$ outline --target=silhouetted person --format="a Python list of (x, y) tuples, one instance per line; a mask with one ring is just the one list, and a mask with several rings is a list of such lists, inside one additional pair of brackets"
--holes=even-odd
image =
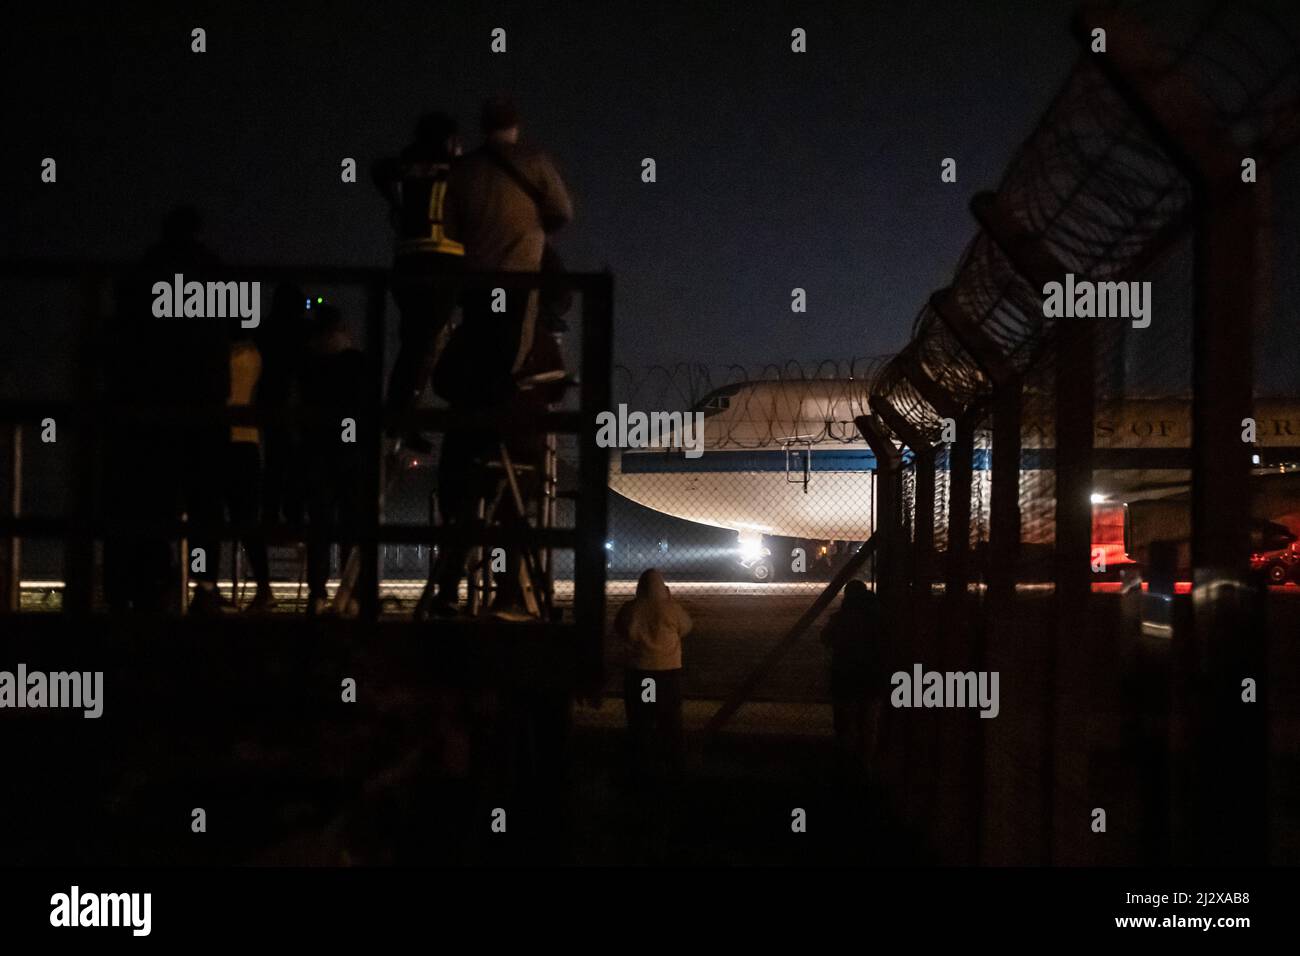
[[(297, 401), (299, 380), (305, 355), (310, 313), (303, 290), (294, 283), (281, 283), (275, 288), (270, 311), (255, 331), (255, 338), (262, 360), (262, 371), (257, 385), (256, 404), (259, 409), (269, 412), (284, 412)], [(265, 521), (273, 524), (282, 521), (295, 525), (303, 520), (304, 494), (299, 429), (284, 422), (273, 422), (262, 427), (263, 473), (262, 513)]]
[(624, 699), (633, 774), (639, 777), (651, 772), (657, 751), (672, 774), (680, 773), (683, 761), (682, 708), (682, 639), (692, 630), (692, 621), (685, 609), (672, 598), (661, 573), (652, 567), (643, 572), (638, 581), (635, 598), (621, 607), (615, 618), (614, 631), (623, 644), (625, 657)]
[(874, 751), (881, 706), (887, 686), (884, 674), (884, 657), (877, 595), (861, 580), (851, 580), (845, 585), (841, 605), (831, 616), (822, 632), (822, 641), (829, 647), (831, 654), (830, 671), (838, 772), (848, 780), (857, 782), (864, 776)]
[[(136, 611), (159, 613), (176, 603), (176, 591), (170, 587), (177, 563), (175, 552), (163, 531), (145, 532), (146, 527), (174, 519), (173, 507), (177, 494), (173, 461), (156, 425), (136, 420), (114, 422), (105, 442), (104, 503), (105, 517), (122, 529), (105, 535), (103, 559), (105, 598), (114, 612)], [(153, 334), (151, 276), (157, 269), (149, 264), (158, 258), (155, 245), (134, 273), (122, 281), (116, 291), (116, 313), (113, 327), (100, 345), (109, 404), (133, 411), (158, 404), (163, 380), (162, 371), (153, 364), (162, 355)]]
[(342, 565), (355, 541), (362, 512), (362, 463), (359, 441), (344, 441), (344, 418), (356, 422), (364, 401), (365, 361), (362, 352), (357, 349), (338, 310), (327, 304), (312, 309), (314, 317), (301, 377), (301, 397), (311, 420), (304, 428), (304, 467), (307, 485), (309, 614), (320, 614), (326, 609), (331, 542), (339, 542)]
[[(541, 272), (548, 237), (570, 222), (574, 213), (568, 192), (552, 161), (545, 153), (519, 142), (519, 115), (509, 98), (499, 97), (486, 101), (481, 115), (485, 144), (460, 159), (451, 170), (444, 209), (446, 234), (464, 244), (464, 268), (468, 273), (500, 271)], [(506, 290), (504, 311), (494, 311), (492, 289), (469, 287), (463, 295), (463, 328), (456, 333), (463, 337), (471, 368), (465, 385), (470, 399), (490, 402), (504, 394), (532, 354), (538, 314), (538, 290)]]
[[(258, 426), (233, 424), (230, 428), (224, 483), (225, 498), (233, 525), (246, 527), (241, 539), (252, 569), (257, 590), (248, 610), (256, 612), (270, 610), (274, 604), (270, 582), (268, 549), (261, 527), (262, 467), (261, 435)], [(252, 407), (263, 368), (262, 356), (250, 333), (236, 324), (232, 337), (230, 360), (230, 393), (227, 402), (234, 407)]]
[[(109, 343), (109, 391), (117, 400), (191, 413), (197, 417), (177, 424), (144, 423), (124, 428), (126, 434), (114, 440), (107, 492), (116, 517), (146, 524), (175, 519), (183, 512), (197, 528), (189, 535), (187, 553), (179, 557), (192, 565), (196, 586), (191, 610), (197, 613), (218, 610), (221, 602), (215, 586), (221, 539), (209, 530), (221, 521), (226, 429), (219, 421), (201, 421), (198, 416), (224, 407), (229, 391), (229, 343), (227, 322), (213, 318), (164, 318), (153, 315), (153, 284), (183, 273), (186, 282), (212, 279), (220, 261), (199, 239), (201, 214), (189, 207), (179, 207), (166, 216), (161, 239), (150, 247), (121, 297), (122, 334)], [(164, 537), (129, 535), (106, 540), (106, 587), (111, 607), (158, 610), (175, 604), (175, 549)], [(202, 562), (193, 557), (196, 548), (202, 551)]]
[[(573, 214), (566, 188), (547, 156), (519, 143), (519, 119), (511, 101), (496, 98), (485, 105), (482, 116), (485, 145), (460, 159), (451, 169), (444, 211), (446, 235), (464, 243), (466, 271), (540, 271), (547, 234), (566, 224)], [(491, 409), (523, 424), (552, 398), (537, 388), (521, 390), (517, 379), (532, 355), (538, 311), (536, 291), (506, 290), (504, 312), (494, 312), (491, 288), (468, 288), (462, 296), (463, 318), (434, 374), (438, 393), (458, 409)], [(526, 427), (510, 434), (491, 429), (452, 429), (445, 435), (439, 463), (438, 498), (444, 524), (453, 527), (475, 527), (477, 500), (493, 500), (500, 476), (492, 467), (504, 439), (515, 464), (533, 466), (524, 479), (524, 499), (535, 498), (545, 437)], [(434, 614), (454, 613), (467, 548), (448, 542), (440, 556)], [(498, 597), (493, 611), (507, 617), (523, 616), (519, 548), (509, 549), (506, 574), (498, 576)], [(502, 524), (517, 525), (524, 521), (507, 493), (503, 501)]]
[[(393, 272), (393, 293), (401, 315), (400, 347), (387, 389), (387, 410), (394, 415), (411, 410), (428, 384), (433, 367), (439, 336), (456, 307), (458, 291), (453, 280), (461, 268), (463, 245), (446, 237), (443, 222), (447, 181), (453, 158), (460, 153), (456, 122), (445, 113), (430, 113), (420, 118), (414, 138), (397, 159), (378, 162), (373, 172), (375, 183), (392, 208), (397, 238)], [(433, 448), (413, 428), (400, 435), (402, 446), (425, 454)]]

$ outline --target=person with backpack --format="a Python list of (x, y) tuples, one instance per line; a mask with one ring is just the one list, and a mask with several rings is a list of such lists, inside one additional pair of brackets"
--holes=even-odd
[[(464, 245), (465, 290), (461, 296), (462, 319), (434, 368), (434, 390), (456, 410), (496, 410), (505, 420), (524, 421), (555, 398), (547, 387), (565, 376), (559, 351), (547, 329), (539, 329), (537, 317), (562, 311), (535, 290), (514, 289), (496, 290), (473, 281), (473, 272), (542, 272), (549, 236), (571, 221), (573, 213), (570, 196), (552, 161), (543, 152), (519, 142), (519, 114), (508, 97), (489, 99), (482, 110), (483, 146), (461, 158), (449, 172), (443, 222), (447, 237)], [(443, 441), (438, 471), (438, 498), (445, 527), (475, 527), (477, 500), (493, 499), (498, 476), (491, 466), (504, 442), (515, 464), (532, 464), (534, 477), (540, 470), (543, 436), (488, 428), (450, 429)], [(427, 588), (416, 616), (456, 614), (468, 546), (462, 541), (445, 543), (436, 573), (436, 597)], [(500, 577), (495, 612), (506, 618), (526, 617), (520, 582), (521, 551), (512, 547), (507, 556), (507, 571)], [(524, 521), (507, 494), (505, 521), (519, 525)]]
[[(481, 113), (485, 144), (460, 159), (449, 174), (444, 214), (447, 235), (465, 245), (464, 268), (465, 272), (541, 272), (548, 257), (556, 269), (554, 251), (547, 253), (548, 238), (570, 222), (574, 213), (568, 191), (553, 162), (545, 153), (519, 141), (519, 117), (513, 102), (504, 96), (487, 100)], [(542, 298), (537, 290), (505, 289), (504, 307), (492, 288), (469, 287), (462, 298), (463, 322), (453, 339), (463, 356), (473, 361), (473, 378), (465, 377), (479, 386), (466, 399), (490, 402), (501, 395), (533, 355)]]

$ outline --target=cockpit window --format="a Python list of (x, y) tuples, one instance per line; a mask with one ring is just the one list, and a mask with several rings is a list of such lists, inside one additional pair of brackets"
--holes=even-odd
[(743, 387), (743, 383), (725, 387), (712, 392), (700, 401), (693, 410), (702, 412), (706, 419), (730, 408), (730, 399)]
[(730, 404), (730, 399), (726, 396), (715, 396), (704, 403), (702, 407), (706, 418), (718, 413), (729, 408)]

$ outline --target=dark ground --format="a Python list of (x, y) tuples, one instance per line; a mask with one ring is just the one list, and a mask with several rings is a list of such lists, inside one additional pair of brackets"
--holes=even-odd
[[(316, 864), (751, 863), (885, 863), (915, 860), (911, 846), (868, 791), (841, 792), (833, 785), (828, 707), (808, 702), (769, 716), (758, 732), (724, 733), (703, 753), (697, 726), (712, 712), (715, 702), (688, 701), (688, 762), (683, 778), (672, 784), (631, 784), (624, 771), (621, 700), (607, 699), (599, 711), (578, 706), (564, 762), (546, 763), (535, 717), (565, 706), (565, 697), (504, 690), (512, 680), (534, 688), (557, 677), (543, 660), (564, 658), (563, 639), (505, 633), (474, 644), (385, 623), (364, 639), (346, 623), (287, 620), (146, 623), (100, 619), (72, 625), (59, 615), (26, 616), (6, 634), (6, 668), (22, 660), (30, 670), (104, 670), (104, 717), (93, 721), (59, 711), (7, 710), (0, 728), (8, 771), (0, 784), (0, 814), (22, 823), (0, 853), (0, 863)], [(341, 702), (339, 688), (344, 676), (357, 680), (357, 704)], [(206, 810), (207, 833), (191, 832), (191, 811)], [(491, 832), (495, 807), (507, 810), (507, 833)], [(807, 811), (807, 833), (792, 833), (793, 809)], [(429, 676), (457, 673), (457, 687)], [(749, 654), (733, 658), (733, 670), (748, 667)], [(502, 657), (480, 651), (495, 643)]]
[[(499, 629), (460, 635), (393, 623), (368, 626), (293, 618), (155, 622), (25, 615), (3, 621), (1, 668), (104, 670), (104, 717), (91, 721), (65, 712), (9, 710), (0, 713), (0, 817), (8, 821), (0, 864), (79, 863), (239, 864), (826, 863), (883, 864), (927, 862), (937, 848), (958, 846), (971, 831), (962, 782), (967, 730), (982, 730), (988, 770), (980, 818), (989, 862), (1033, 862), (1039, 845), (1034, 815), (1041, 771), (1043, 598), (1027, 597), (1011, 630), (989, 646), (989, 664), (1003, 672), (1003, 706), (998, 721), (969, 721), (970, 714), (907, 711), (884, 723), (882, 771), (895, 780), (887, 810), (880, 790), (846, 792), (834, 785), (823, 650), (810, 632), (712, 746), (702, 750), (701, 727), (809, 599), (807, 597), (689, 599), (698, 629), (686, 645), (688, 758), (684, 778), (672, 786), (631, 785), (624, 774), (622, 700), (608, 695), (599, 709), (576, 705), (565, 761), (547, 762), (537, 728), (568, 706), (569, 694), (538, 691), (570, 680), (574, 648), (563, 635)], [(1117, 674), (1115, 598), (1097, 596), (1086, 640), (1061, 647), (1060, 667), (1074, 678), (1058, 687), (1057, 790), (1062, 826), (1099, 801), (1112, 808), (1113, 839), (1062, 836), (1058, 862), (1138, 863), (1161, 849), (1141, 839), (1165, 797), (1141, 787), (1164, 753), (1165, 725), (1159, 714), (1128, 716)], [(1295, 626), (1300, 590), (1271, 595), (1268, 681), (1271, 842), (1276, 863), (1294, 859), (1296, 845)], [(946, 653), (943, 633), (916, 643), (917, 660), (940, 666)], [(606, 687), (612, 689), (619, 671), (617, 648), (609, 647)], [(507, 810), (507, 834), (491, 832), (492, 810)], [(206, 810), (207, 833), (191, 832), (191, 810)], [(341, 680), (357, 682), (357, 703), (341, 702)], [(807, 833), (791, 832), (793, 809), (807, 811)], [(923, 841), (898, 822), (930, 830)]]

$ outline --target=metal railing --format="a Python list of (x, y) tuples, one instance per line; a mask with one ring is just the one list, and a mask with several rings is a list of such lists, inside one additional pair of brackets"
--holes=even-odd
[[(570, 371), (565, 384), (577, 392), (577, 401), (529, 416), (434, 408), (395, 417), (384, 412), (384, 358), (389, 271), (375, 267), (248, 265), (221, 267), (220, 275), (247, 280), (362, 288), (364, 295), (365, 398), (355, 415), (363, 474), (364, 515), (354, 536), (362, 557), (357, 593), (363, 621), (379, 616), (380, 546), (393, 543), (436, 544), (453, 540), (481, 545), (529, 545), (549, 549), (572, 549), (574, 556), (573, 623), (584, 639), (586, 657), (599, 664), (604, 623), (607, 450), (596, 444), (593, 422), (609, 406), (613, 279), (609, 273), (479, 273), (456, 276), (457, 287), (579, 292), (580, 369)], [(74, 395), (71, 401), (0, 401), (0, 422), (8, 439), (10, 463), (9, 513), (0, 514), (0, 592), (3, 610), (18, 611), (22, 561), (20, 543), (23, 538), (55, 538), (64, 541), (65, 614), (84, 614), (93, 611), (95, 587), (94, 544), (108, 535), (154, 535), (177, 539), (208, 531), (215, 540), (230, 541), (253, 529), (229, 521), (210, 528), (180, 519), (148, 525), (107, 516), (98, 479), (104, 469), (105, 447), (117, 426), (150, 424), (173, 428), (198, 424), (302, 425), (320, 416), (304, 406), (270, 410), (251, 406), (173, 407), (115, 404), (106, 401), (95, 344), (103, 341), (115, 281), (140, 271), (138, 265), (85, 260), (0, 260), (0, 281), (64, 281), (78, 284), (82, 305), (76, 330)], [(550, 436), (574, 435), (578, 455), (573, 527), (508, 528), (490, 527), (477, 532), (409, 522), (385, 523), (383, 512), (383, 430), (398, 425), (443, 432), (451, 428), (494, 428), (503, 434), (523, 428)], [(23, 429), (48, 418), (57, 419), (61, 443), (71, 444), (68, 508), (56, 516), (22, 514), (24, 455)], [(271, 543), (303, 540), (308, 529), (298, 524), (280, 523), (256, 528)]]

